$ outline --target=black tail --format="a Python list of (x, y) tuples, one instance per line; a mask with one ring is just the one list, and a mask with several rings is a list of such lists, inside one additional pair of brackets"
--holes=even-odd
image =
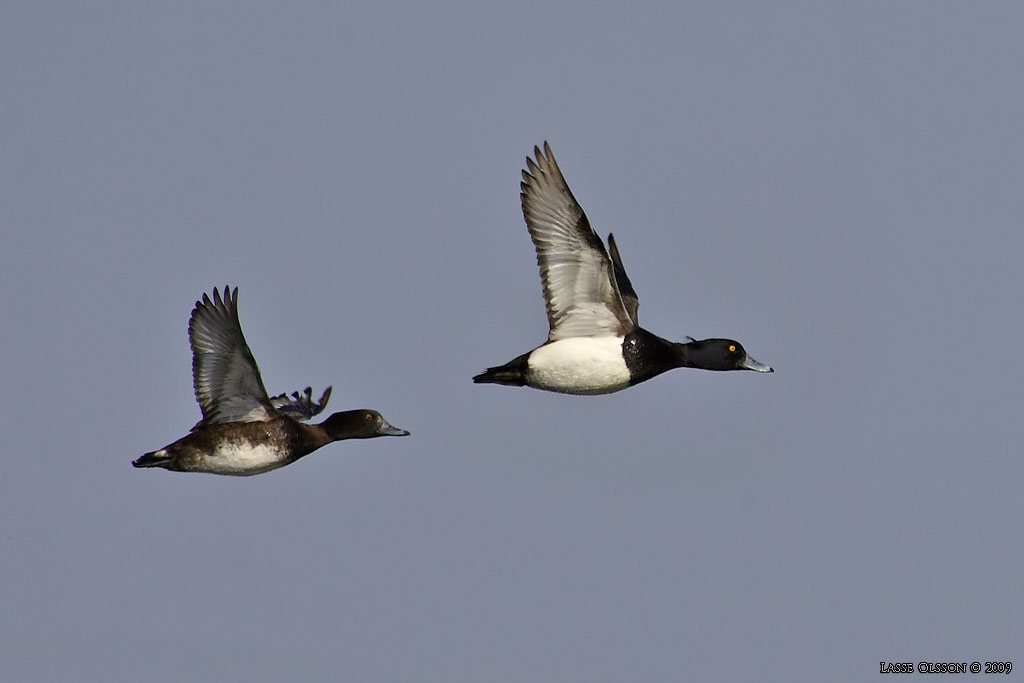
[(132, 461), (132, 465), (137, 468), (158, 467), (165, 467), (173, 461), (172, 457), (168, 455), (164, 448), (158, 451), (146, 453), (137, 459)]
[(524, 386), (526, 382), (527, 359), (530, 354), (525, 354), (509, 362), (504, 365), (490, 368), (473, 378), (474, 383), (494, 383), (512, 386)]

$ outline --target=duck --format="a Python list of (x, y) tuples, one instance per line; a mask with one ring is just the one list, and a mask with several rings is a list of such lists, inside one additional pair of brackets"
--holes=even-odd
[(613, 234), (609, 233), (607, 247), (596, 232), (565, 180), (547, 140), (542, 150), (535, 145), (533, 158), (527, 157), (520, 187), (522, 211), (536, 252), (549, 324), (548, 339), (544, 344), (500, 366), (492, 367), (472, 378), (474, 382), (527, 387), (558, 393), (584, 395), (608, 394), (626, 389), (675, 368), (692, 368), (716, 371), (746, 370), (772, 374), (774, 368), (756, 361), (738, 341), (724, 338), (696, 339), (689, 337), (687, 343), (669, 341), (642, 328), (638, 321), (639, 298), (627, 274)]
[(334, 413), (319, 425), (305, 422), (324, 410), (331, 394), (329, 385), (318, 400), (312, 399), (312, 389), (269, 397), (256, 362), (243, 334), (238, 315), (238, 289), (225, 286), (222, 294), (214, 287), (212, 299), (205, 293), (195, 305), (189, 322), (189, 336), (193, 357), (193, 381), (195, 395), (203, 416), (186, 436), (158, 450), (146, 453), (132, 462), (135, 468), (159, 468), (181, 472), (199, 472), (232, 476), (252, 476), (283, 467), (335, 441), (409, 435), (408, 431), (393, 426), (377, 411), (368, 409), (350, 410)]

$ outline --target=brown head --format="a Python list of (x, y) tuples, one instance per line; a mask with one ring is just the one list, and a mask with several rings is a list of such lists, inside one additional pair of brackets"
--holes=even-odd
[(332, 440), (361, 439), (385, 436), (405, 436), (410, 434), (408, 431), (394, 427), (377, 411), (368, 409), (361, 409), (334, 413), (323, 422), (318, 425)]

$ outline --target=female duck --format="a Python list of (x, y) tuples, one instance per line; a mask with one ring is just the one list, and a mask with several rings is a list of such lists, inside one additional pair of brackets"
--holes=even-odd
[(521, 185), (521, 201), (525, 219), (537, 254), (550, 329), (547, 343), (501, 366), (493, 367), (473, 378), (475, 383), (495, 383), (572, 394), (603, 394), (619, 391), (674, 368), (687, 367), (714, 370), (750, 370), (768, 373), (774, 369), (751, 358), (740, 343), (729, 339), (692, 340), (688, 343), (674, 343), (638, 327), (638, 298), (625, 271), (613, 237), (609, 234), (607, 251), (565, 181), (547, 142), (543, 154), (535, 146), (536, 161), (528, 157)]
[(393, 427), (377, 411), (362, 409), (335, 413), (322, 423), (313, 425), (302, 422), (321, 412), (329, 399), (331, 388), (327, 388), (318, 402), (311, 399), (311, 389), (270, 398), (265, 389), (255, 360), (243, 336), (237, 312), (237, 288), (231, 291), (225, 286), (223, 298), (215, 288), (212, 302), (205, 293), (193, 310), (189, 328), (193, 359), (194, 390), (204, 418), (186, 436), (159, 450), (145, 454), (131, 463), (136, 467), (160, 467), (175, 471), (203, 472), (237, 476), (255, 475), (285, 466), (331, 442), (347, 439), (409, 435), (408, 431)]

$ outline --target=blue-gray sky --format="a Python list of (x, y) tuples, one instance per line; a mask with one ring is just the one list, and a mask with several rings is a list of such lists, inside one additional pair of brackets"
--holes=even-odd
[[(0, 278), (3, 294), (3, 475), (0, 479), (0, 665), (10, 681), (629, 681), (874, 680), (879, 661), (1022, 660), (1022, 287), (1024, 9), (1017, 3), (441, 3), (7, 3), (0, 13)], [(573, 397), (470, 383), (470, 376), (539, 345), (547, 330), (535, 259), (518, 203), (523, 157), (546, 138), (596, 230), (614, 231), (641, 302), (641, 323), (665, 337), (734, 336), (777, 374), (676, 371), (611, 397)], [(243, 328), (271, 392), (335, 385), (330, 409), (374, 407), (413, 437), (331, 445), (289, 468), (245, 480), (132, 469), (130, 460), (182, 436), (197, 418), (185, 326), (195, 299), (219, 284), (238, 285)]]

